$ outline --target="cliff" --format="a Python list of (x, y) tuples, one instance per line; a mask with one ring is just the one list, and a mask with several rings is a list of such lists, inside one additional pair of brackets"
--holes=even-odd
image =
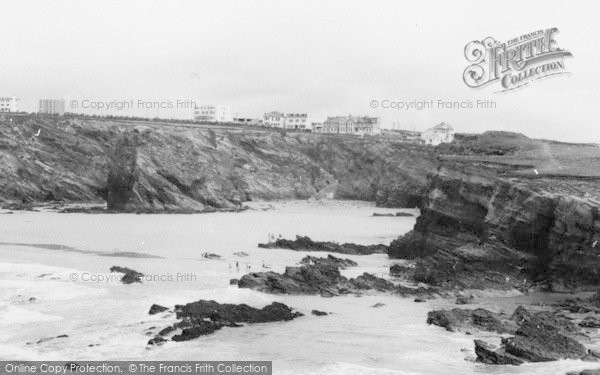
[(263, 130), (254, 128), (197, 126), (172, 122), (143, 121), (26, 115), (15, 118), (12, 123), (6, 118), (0, 119), (0, 202), (6, 204), (33, 204), (47, 202), (83, 203), (107, 201), (110, 209), (120, 211), (143, 210), (152, 211), (175, 210), (198, 211), (221, 209), (237, 209), (244, 201), (262, 199), (301, 199), (318, 196), (376, 201), (378, 205), (394, 207), (413, 207), (418, 204), (425, 188), (428, 174), (436, 169), (435, 152), (429, 148), (406, 144), (382, 137), (337, 137), (324, 135)]
[(417, 259), (416, 280), (440, 285), (468, 287), (527, 287), (534, 283), (541, 283), (555, 290), (570, 290), (600, 283), (600, 217), (598, 210), (600, 204), (590, 193), (597, 194), (597, 181), (592, 177), (586, 185), (574, 178), (547, 178), (543, 176), (534, 180), (520, 177), (511, 166), (487, 163), (459, 162), (452, 158), (441, 163), (437, 173), (431, 175), (419, 217), (413, 231), (391, 243), (389, 254), (393, 258)]

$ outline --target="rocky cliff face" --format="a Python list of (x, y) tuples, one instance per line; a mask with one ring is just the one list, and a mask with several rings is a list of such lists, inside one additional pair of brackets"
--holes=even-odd
[(594, 201), (532, 188), (526, 181), (503, 176), (503, 171), (497, 167), (456, 163), (444, 163), (431, 178), (421, 212), (413, 231), (390, 244), (390, 257), (418, 259), (416, 277), (422, 281), (440, 284), (474, 287), (499, 286), (516, 287), (525, 286), (529, 283), (552, 280), (553, 289), (572, 288), (600, 283), (600, 246), (600, 218), (597, 205)]
[(139, 195), (138, 190), (139, 174), (137, 152), (137, 148), (134, 140), (130, 137), (124, 136), (116, 145), (114, 153), (110, 157), (107, 181), (107, 208), (110, 210), (124, 211), (133, 209), (144, 202)]
[(419, 201), (427, 181), (426, 176), (434, 170), (436, 164), (434, 151), (428, 148), (404, 144), (382, 137), (335, 137), (315, 134), (262, 131), (254, 129), (194, 127), (173, 123), (53, 117), (49, 116), (27, 116), (16, 123), (0, 122), (0, 203), (29, 203), (60, 201), (73, 202), (109, 201), (108, 207), (117, 210), (191, 210), (234, 209), (245, 201), (259, 199), (301, 199), (318, 196), (376, 201), (381, 206), (414, 207)]

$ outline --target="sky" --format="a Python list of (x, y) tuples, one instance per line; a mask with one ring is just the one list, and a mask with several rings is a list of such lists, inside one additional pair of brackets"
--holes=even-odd
[[(567, 141), (600, 143), (600, 77), (598, 71), (600, 28), (600, 2), (596, 1), (440, 1), (280, 1), (221, 0), (217, 1), (30, 1), (4, 2), (0, 14), (0, 96), (17, 96), (22, 110), (36, 112), (39, 98), (66, 98), (68, 111), (84, 113), (192, 118), (191, 103), (229, 105), (238, 117), (259, 117), (270, 110), (308, 114), (313, 121), (322, 121), (330, 115), (367, 115), (380, 117), (383, 127), (423, 130), (445, 120), (461, 133), (477, 133), (489, 130), (517, 131), (532, 137)], [(491, 36), (502, 42), (537, 30), (558, 27), (556, 38), (559, 47), (571, 51), (573, 57), (564, 60), (568, 74), (540, 80), (518, 90), (498, 94), (499, 85), (473, 89), (463, 83), (463, 72), (469, 64), (463, 53), (467, 43)], [(381, 107), (383, 102), (435, 101), (434, 108), (402, 110)], [(493, 101), (496, 108), (436, 108), (439, 100), (445, 102)], [(112, 109), (93, 108), (111, 102)], [(127, 101), (131, 107), (115, 107)]]

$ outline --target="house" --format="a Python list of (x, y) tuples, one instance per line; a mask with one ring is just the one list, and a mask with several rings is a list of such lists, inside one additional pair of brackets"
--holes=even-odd
[(262, 119), (252, 118), (248, 118), (237, 117), (233, 118), (233, 123), (240, 125), (255, 126), (259, 126), (263, 125), (263, 121)]
[(455, 132), (452, 127), (448, 124), (443, 122), (425, 131), (421, 134), (421, 138), (426, 145), (431, 145), (435, 146), (444, 143), (448, 143), (453, 141)]
[(313, 122), (311, 125), (312, 131), (318, 133), (323, 132), (323, 123), (321, 123)]
[(285, 121), (285, 129), (307, 130), (308, 121), (308, 115), (305, 113), (291, 113), (287, 115)]
[(233, 118), (231, 114), (231, 107), (224, 105), (201, 105), (195, 107), (194, 116), (194, 121), (202, 123), (229, 123), (233, 121)]
[(324, 123), (320, 132), (324, 133), (347, 134), (356, 134), (360, 135), (367, 134), (380, 134), (381, 131), (379, 122), (379, 118), (375, 117), (361, 116), (350, 116), (338, 116), (328, 117)]
[(281, 112), (275, 111), (264, 114), (263, 119), (263, 125), (269, 127), (284, 129), (307, 130), (309, 122), (307, 113), (288, 113), (287, 115)]
[(13, 96), (11, 97), (0, 97), (0, 112), (18, 112), (19, 108), (18, 107), (18, 101), (20, 100)]
[(65, 99), (40, 99), (39, 102), (38, 113), (47, 114), (54, 114), (63, 115), (65, 112)]
[(272, 112), (266, 113), (264, 114), (263, 119), (263, 125), (269, 127), (285, 129), (286, 118), (284, 114), (280, 112), (274, 111), (270, 111)]

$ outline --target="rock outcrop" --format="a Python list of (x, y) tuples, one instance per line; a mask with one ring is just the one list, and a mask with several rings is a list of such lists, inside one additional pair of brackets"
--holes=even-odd
[(366, 255), (376, 253), (386, 253), (389, 248), (385, 245), (360, 245), (349, 243), (340, 244), (333, 242), (324, 242), (314, 241), (309, 238), (310, 237), (297, 235), (295, 240), (278, 239), (273, 242), (265, 243), (259, 243), (257, 247), (272, 249), (286, 249), (300, 251), (325, 251), (353, 255)]
[(435, 310), (428, 313), (427, 320), (427, 324), (432, 324), (442, 327), (451, 332), (458, 331), (467, 331), (475, 329), (500, 333), (514, 333), (517, 328), (516, 323), (505, 317), (500, 314), (492, 312), (488, 310), (480, 308), (473, 310), (455, 308), (451, 310)]
[(596, 356), (578, 341), (587, 337), (578, 325), (554, 311), (547, 311), (531, 312), (520, 306), (509, 316), (479, 308), (474, 310), (461, 309), (443, 310), (429, 312), (427, 323), (440, 326), (450, 331), (469, 331), (478, 330), (513, 335), (501, 338), (501, 345), (497, 347), (481, 340), (475, 340), (475, 350), (478, 361), (489, 364), (506, 364), (517, 365), (527, 362), (539, 362), (566, 359), (597, 360)]
[(304, 257), (300, 262), (300, 264), (305, 265), (327, 265), (337, 267), (341, 269), (345, 269), (349, 267), (355, 267), (359, 265), (351, 259), (346, 259), (338, 258), (329, 254), (326, 258), (317, 257), (309, 256)]
[(224, 327), (239, 327), (241, 323), (262, 323), (282, 321), (288, 321), (303, 315), (283, 304), (275, 302), (258, 310), (245, 304), (221, 304), (215, 301), (200, 300), (196, 302), (175, 306), (176, 316), (180, 321), (162, 330), (152, 339), (147, 344), (152, 345), (159, 345), (170, 339), (174, 341), (187, 341), (205, 335), (210, 334)]
[(107, 209), (117, 211), (131, 211), (144, 206), (143, 200), (139, 194), (138, 188), (139, 180), (138, 157), (136, 142), (132, 137), (125, 135), (117, 142), (115, 149), (110, 158), (107, 182)]
[(320, 295), (324, 297), (331, 297), (346, 294), (359, 294), (368, 291), (390, 292), (405, 295), (430, 295), (435, 291), (423, 288), (412, 288), (396, 285), (390, 281), (365, 272), (355, 278), (347, 278), (340, 274), (340, 266), (347, 265), (346, 261), (333, 257), (323, 258), (305, 257), (300, 266), (288, 266), (283, 274), (270, 271), (245, 274), (238, 282), (238, 288), (247, 288), (267, 293), (305, 295)]
[(149, 315), (154, 315), (159, 313), (164, 312), (168, 310), (168, 308), (160, 305), (154, 304), (153, 304), (150, 309), (149, 311)]
[(566, 290), (587, 285), (597, 285), (600, 281), (600, 253), (595, 248), (600, 240), (600, 217), (597, 204), (587, 200), (538, 190), (516, 179), (510, 179), (502, 176), (502, 170), (491, 166), (446, 163), (431, 177), (420, 215), (413, 231), (391, 243), (389, 253), (390, 257), (416, 260), (415, 280), (441, 286), (475, 288), (528, 288), (532, 283), (544, 283), (554, 289)]
[(113, 266), (110, 268), (110, 272), (115, 272), (124, 274), (121, 279), (121, 282), (125, 284), (140, 283), (142, 282), (141, 278), (145, 275), (141, 273), (131, 269), (124, 267), (117, 266)]

